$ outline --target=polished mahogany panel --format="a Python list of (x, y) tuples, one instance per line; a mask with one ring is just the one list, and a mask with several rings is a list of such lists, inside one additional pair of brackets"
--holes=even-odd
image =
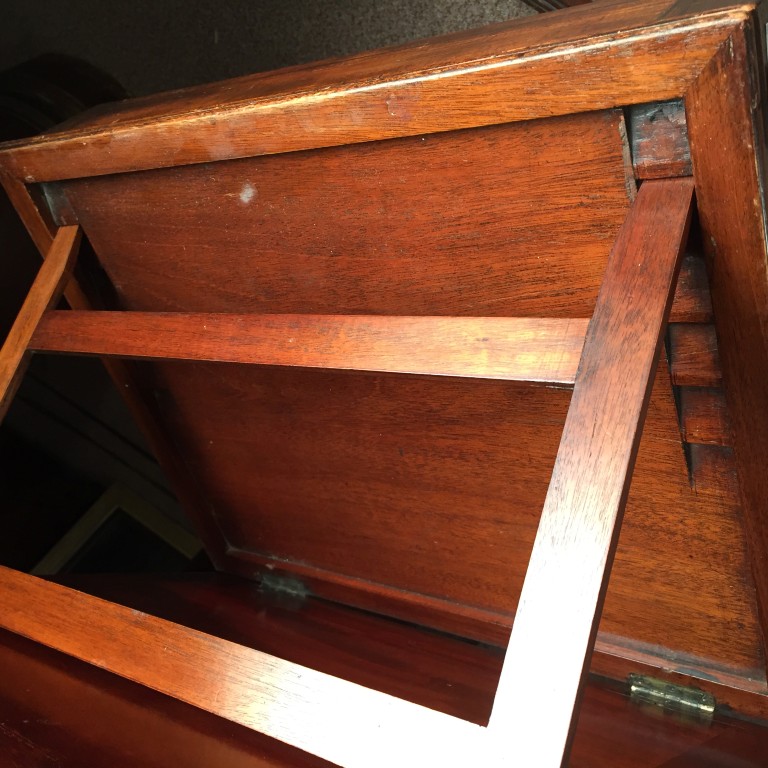
[(66, 182), (63, 189), (127, 310), (203, 312), (589, 317), (607, 256), (634, 192), (621, 112), (605, 112), (321, 150)]
[[(634, 192), (620, 115), (605, 112), (356, 146), (67, 182), (62, 188), (117, 291), (119, 308), (143, 311), (403, 314), (589, 317), (610, 247)], [(273, 568), (297, 575), (320, 594), (494, 642), (505, 642), (545, 494), (569, 398), (568, 392), (500, 383), (253, 368), (209, 363), (143, 364), (138, 380), (157, 422), (173, 435), (205, 505), (229, 546), (225, 567), (252, 576)], [(762, 662), (752, 587), (746, 565), (738, 498), (695, 493), (691, 487), (666, 366), (656, 382), (605, 612), (598, 649), (626, 637), (622, 652), (632, 657), (673, 648), (683, 666), (693, 664), (713, 675), (758, 676)], [(679, 322), (701, 319), (707, 306), (695, 257), (686, 261), (672, 316)], [(701, 573), (694, 566), (703, 545), (716, 569)], [(691, 518), (697, 521), (697, 539), (689, 536)]]

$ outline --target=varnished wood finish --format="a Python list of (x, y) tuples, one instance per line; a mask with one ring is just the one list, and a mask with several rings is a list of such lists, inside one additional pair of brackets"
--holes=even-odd
[[(178, 578), (108, 576), (67, 578), (67, 584), (97, 596), (267, 652), (279, 651), (283, 657), (480, 723), (487, 716), (502, 661), (499, 651), (310, 598), (300, 602), (255, 590), (252, 584), (229, 577), (196, 575)], [(122, 768), (164, 768), (171, 763), (182, 768), (208, 768), (212, 764), (238, 768), (306, 768), (328, 764), (259, 734), (7, 632), (0, 632), (0, 753), (15, 758), (14, 768), (38, 768), (42, 759), (66, 768), (105, 764)], [(761, 765), (766, 736), (761, 727), (718, 717), (710, 728), (681, 724), (672, 716), (661, 717), (636, 709), (622, 693), (587, 684), (570, 766), (576, 768), (656, 766), (677, 757), (676, 768), (700, 768), (705, 759), (722, 768), (734, 763), (740, 768), (756, 768)]]
[(731, 448), (702, 443), (698, 444), (693, 443), (689, 447), (692, 483), (697, 493), (738, 497), (740, 489), (736, 462)]
[(74, 264), (81, 235), (79, 227), (71, 226), (60, 229), (47, 254), (23, 305), (0, 351), (0, 422), (4, 418), (20, 383), (29, 358), (28, 346), (39, 322), (45, 312), (57, 303), (63, 292)]
[(763, 27), (750, 20), (742, 25), (713, 58), (693, 88), (687, 101), (691, 146), (704, 246), (708, 254), (714, 307), (726, 397), (729, 407), (752, 564), (761, 613), (764, 638), (768, 638), (768, 506), (768, 474), (765, 470), (765, 458), (768, 454), (768, 430), (762, 427), (768, 417), (768, 260), (766, 252), (766, 218), (762, 175), (764, 171), (762, 101), (764, 90), (761, 67), (757, 64)]
[(488, 743), (480, 726), (316, 671), (255, 650), (0, 567), (1, 626), (203, 709), (319, 756), (345, 768), (374, 768), (406, 763), (417, 764), (437, 758), (442, 765), (460, 767), (477, 758), (490, 767), (501, 757)]
[(149, 574), (66, 574), (51, 579), (65, 586), (293, 662), (483, 726), (487, 723), (503, 660), (503, 649), (467, 641), (456, 636), (436, 632), (307, 595), (299, 596), (257, 586), (253, 581), (218, 573), (192, 573), (168, 576)]
[(680, 404), (682, 433), (684, 441), (688, 443), (730, 446), (732, 439), (727, 407), (722, 389), (686, 387), (681, 387), (678, 395)]
[(672, 380), (677, 386), (716, 387), (720, 385), (722, 376), (719, 358), (715, 326), (708, 324), (671, 324), (669, 328), (669, 352)]
[[(104, 358), (103, 364), (137, 420), (163, 469), (169, 477), (177, 494), (204, 537), (209, 554), (214, 562), (220, 564), (225, 547), (219, 530), (202, 507), (194, 481), (180, 460), (177, 450), (167, 436), (162, 433), (147, 401), (141, 394), (136, 382), (136, 373), (124, 360)], [(56, 228), (26, 185), (0, 172), (0, 180), (34, 243), (44, 257), (53, 242)], [(75, 311), (93, 311), (93, 304), (83, 291), (76, 277), (70, 277), (64, 289), (64, 297)]]
[(708, 323), (713, 321), (710, 291), (703, 255), (690, 253), (685, 256), (682, 263), (670, 316), (670, 322), (675, 323), (681, 322)]
[[(295, 573), (321, 595), (471, 636), (504, 643), (512, 618), (519, 591), (569, 400), (569, 393), (487, 381), (397, 379), (315, 371), (266, 373), (251, 367), (174, 363), (149, 376), (163, 425), (185, 438), (191, 468), (218, 516), (233, 549), (228, 567), (251, 576), (272, 568)], [(760, 664), (753, 607), (743, 582), (744, 560), (738, 503), (691, 494), (669, 377), (658, 380), (642, 443), (618, 558), (606, 608), (604, 630), (657, 646), (654, 629), (661, 621), (677, 667), (712, 658), (707, 674), (717, 676), (724, 666), (741, 667), (750, 678)], [(693, 578), (687, 566), (705, 548), (713, 568)], [(668, 550), (658, 540), (673, 542), (679, 565), (670, 570)], [(698, 539), (688, 536), (691, 519), (697, 520)], [(440, 509), (439, 536), (431, 518)], [(731, 626), (738, 620), (744, 629), (734, 637)]]
[[(68, 182), (59, 191), (80, 219), (119, 295), (115, 307), (139, 311), (317, 313), (590, 317), (609, 251), (634, 191), (620, 115), (613, 111), (350, 147)], [(134, 367), (143, 402), (195, 478), (177, 492), (210, 512), (203, 534), (213, 550), (225, 539), (230, 547), (216, 560), (222, 567), (256, 578), (272, 568), (292, 574), (326, 597), (486, 641), (506, 642), (568, 405), (569, 392), (526, 391), (512, 383), (261, 369), (243, 366), (171, 362)], [(753, 594), (745, 583), (739, 509), (692, 494), (671, 389), (662, 377), (654, 393), (623, 535), (631, 545), (619, 552), (602, 628), (608, 635), (632, 637), (679, 667), (691, 662), (707, 676), (753, 676), (763, 663), (758, 646)], [(673, 313), (680, 322), (699, 320), (709, 304), (695, 256), (685, 261)], [(703, 547), (720, 569), (695, 580), (687, 568), (668, 569), (669, 554), (658, 542), (672, 540), (692, 565)], [(687, 537), (687, 518), (700, 520), (700, 543)], [(658, 647), (655, 627), (665, 626), (665, 645)], [(730, 630), (736, 620), (745, 628), (736, 638)]]
[(331, 764), (236, 724), (127, 680), (9, 632), (0, 632), (0, 716), (4, 725), (0, 731), (0, 754), (7, 765), (17, 768), (38, 768), (42, 765), (54, 765), (58, 768), (82, 768), (86, 766), (109, 766), (113, 768), (165, 768), (170, 765), (186, 768), (209, 768), (212, 764), (232, 768), (329, 768)]
[(381, 317), (296, 315), (231, 315), (171, 313), (69, 312), (49, 312), (32, 340), (31, 349), (94, 355), (188, 360), (480, 378), (565, 384), (573, 384), (588, 321), (520, 318)]
[[(654, 185), (652, 184), (645, 187), (641, 195), (635, 210), (640, 209), (641, 215), (643, 212), (645, 198), (653, 201), (653, 196), (654, 190), (660, 187), (663, 189), (663, 184), (675, 184), (680, 185), (680, 183), (670, 182), (658, 182)], [(674, 281), (676, 260), (675, 260), (670, 272), (667, 276), (666, 297), (667, 301), (663, 302), (667, 310), (671, 301), (671, 292)], [(602, 317), (601, 308), (601, 304), (598, 302), (598, 310), (592, 322), (593, 330), (596, 326), (600, 330), (600, 325), (599, 323)], [(646, 373), (646, 386), (648, 386), (650, 382), (650, 361), (648, 364), (649, 369)], [(667, 207), (670, 201), (665, 199), (663, 194), (662, 196), (662, 210)], [(677, 229), (683, 229), (686, 220), (684, 219), (676, 224), (678, 224)], [(682, 249), (683, 236), (680, 236), (679, 248), (678, 250)], [(658, 213), (660, 210), (652, 205), (650, 207), (652, 211)], [(611, 285), (610, 280), (612, 276), (609, 267), (608, 283), (609, 287)], [(657, 328), (657, 338), (658, 340), (661, 323), (661, 317), (659, 320), (659, 328)], [(687, 186), (688, 196), (688, 201), (690, 204), (690, 185)], [(641, 296), (645, 296), (645, 291), (638, 291)], [(632, 262), (636, 258), (636, 254), (632, 253)], [(500, 745), (497, 745), (492, 748), (497, 751)], [(618, 247), (620, 248), (622, 244), (621, 239)], [(641, 318), (641, 320), (647, 320), (647, 318)], [(652, 346), (656, 347), (659, 345), (655, 344)], [(568, 431), (566, 426), (566, 436)], [(168, 631), (168, 628), (164, 628)], [(680, 190), (678, 190), (679, 195)]]
[[(110, 626), (124, 629), (123, 642), (138, 629), (145, 638), (166, 625), (146, 613), (173, 618), (209, 633), (185, 632), (185, 654), (197, 639), (217, 635), (260, 650), (278, 649), (293, 662), (323, 669), (339, 677), (387, 686), (412, 701), (481, 721), (489, 705), (500, 666), (499, 652), (309, 599), (302, 604), (261, 595), (231, 580), (163, 582), (112, 578), (93, 582), (69, 579), (83, 590), (96, 589), (98, 593), (130, 608), (121, 608), (68, 590), (55, 593), (65, 599), (61, 610), (54, 608), (54, 626), (67, 627), (81, 619), (81, 607), (89, 603), (107, 611)], [(212, 759), (232, 766), (319, 766), (325, 763), (206, 714), (105, 673), (0, 633), (0, 707), (5, 723), (0, 739), (9, 738), (19, 765), (28, 768), (27, 760), (54, 753), (65, 766), (109, 758), (110, 764), (138, 766), (162, 766), (170, 760), (186, 768), (208, 765)], [(728, 765), (735, 748), (741, 760), (736, 766), (758, 766), (765, 732), (747, 725), (717, 723), (710, 729), (680, 725), (672, 718), (663, 721), (630, 707), (620, 695), (587, 687), (570, 765), (574, 766), (651, 765), (680, 755), (679, 766), (698, 768), (708, 756), (721, 768)], [(145, 668), (158, 674), (175, 660), (174, 645), (154, 643), (138, 656), (150, 658)], [(230, 712), (224, 694), (235, 674), (230, 668), (227, 675), (210, 683), (210, 701)], [(374, 663), (359, 642), (361, 636), (371, 637), (377, 651)], [(222, 645), (206, 642), (206, 656)], [(607, 718), (613, 724), (610, 739), (606, 733)], [(730, 728), (736, 728), (733, 741), (726, 741)], [(57, 726), (53, 731), (42, 727), (46, 722)], [(91, 620), (86, 620), (90, 632), (96, 631)]]
[(75, 211), (118, 294), (121, 309), (147, 311), (332, 314), (590, 317), (608, 253), (634, 193), (621, 112), (612, 111), (367, 144), (67, 182), (61, 191)]
[[(534, 729), (520, 728), (508, 750), (513, 761), (554, 767), (566, 762), (576, 723), (575, 709), (591, 655), (626, 501), (682, 252), (686, 242), (692, 207), (693, 182), (688, 180), (645, 182), (614, 246), (587, 335), (557, 458), (518, 606), (489, 729), (506, 733), (525, 721), (526, 711), (549, 709), (548, 737), (544, 743)], [(530, 659), (543, 652), (549, 663), (545, 669), (530, 666)], [(561, 643), (561, 627), (568, 634), (568, 644)]]
[[(714, 0), (702, 4), (700, 16), (686, 19), (685, 10), (672, 0), (608, 1), (597, 14), (588, 6), (498, 26), (488, 31), (447, 36), (426, 47), (419, 43), (310, 67), (300, 67), (177, 92), (172, 98), (139, 100), (105, 116), (87, 115), (72, 130), (14, 145), (0, 153), (0, 165), (28, 183), (287, 152), (598, 110), (618, 105), (677, 99), (688, 87), (737, 24), (744, 20), (748, 5), (725, 6)], [(686, 56), (664, 57), (665, 51), (684, 48)]]
[[(687, 422), (678, 422), (669, 370), (662, 364), (656, 380), (597, 642), (596, 664), (616, 676), (634, 662), (715, 679), (739, 692), (727, 701), (754, 714), (765, 714), (765, 662), (742, 526), (746, 517), (758, 599), (766, 616), (765, 454), (766, 278), (762, 196), (756, 164), (758, 87), (749, 66), (754, 5), (691, 0), (618, 3), (608, 0), (587, 13), (578, 9), (496, 28), (491, 38), (471, 33), (405, 48), (133, 102), (0, 154), (8, 188), (36, 232), (40, 190), (21, 181), (66, 179), (49, 193), (60, 222), (81, 222), (116, 290), (115, 300), (92, 293), (96, 306), (141, 311), (563, 317), (590, 316), (609, 246), (636, 190), (619, 107), (683, 98), (715, 303), (713, 313), (697, 256), (686, 259), (671, 315), (676, 323), (716, 323), (734, 448), (709, 441), (719, 427), (683, 447)], [(141, 406), (167, 444), (183, 445), (184, 494), (213, 530), (219, 564), (254, 578), (271, 570), (296, 577), (322, 595), (462, 634), (502, 642), (513, 613), (570, 394), (496, 381), (470, 381), (168, 362), (133, 366)], [(720, 380), (714, 357), (709, 378), (688, 379), (687, 387)], [(594, 114), (548, 119), (584, 109)], [(654, 173), (682, 172), (670, 164)], [(278, 157), (232, 158), (284, 152)]]

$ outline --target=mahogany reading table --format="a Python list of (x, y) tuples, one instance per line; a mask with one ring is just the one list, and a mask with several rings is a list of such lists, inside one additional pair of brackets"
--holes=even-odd
[[(4, 569), (0, 573), (0, 615), (8, 679), (32, 701), (36, 685), (53, 685), (50, 704), (34, 703), (65, 723), (76, 680), (84, 680), (154, 744), (202, 743), (218, 728), (218, 750), (254, 749), (252, 765), (426, 766), (559, 766), (569, 759), (587, 673), (630, 684), (636, 694), (705, 717), (724, 710), (759, 721), (768, 717), (765, 645), (768, 634), (768, 294), (763, 176), (763, 28), (755, 4), (706, 0), (606, 1), (447, 37), (98, 108), (44, 135), (0, 147), (2, 184), (44, 257), (43, 265), (0, 355), (0, 415), (6, 411), (32, 352), (99, 355), (142, 426), (221, 575), (212, 581), (109, 581), (77, 588)], [(679, 753), (643, 758), (648, 736), (608, 764), (599, 757), (625, 712), (589, 688), (572, 764), (670, 765)], [(753, 725), (721, 753), (766, 765), (764, 730)], [(150, 715), (124, 714), (143, 690)], [(219, 752), (211, 764), (234, 765), (241, 758)], [(71, 309), (55, 309), (62, 292)]]

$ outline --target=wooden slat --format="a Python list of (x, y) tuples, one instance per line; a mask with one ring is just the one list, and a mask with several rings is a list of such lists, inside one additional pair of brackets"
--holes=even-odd
[(681, 386), (716, 387), (720, 385), (722, 376), (720, 365), (716, 334), (714, 325), (704, 324), (670, 324), (669, 329), (669, 354), (672, 379), (673, 384)]
[(460, 768), (470, 764), (493, 765), (493, 760), (485, 760), (485, 731), (479, 726), (240, 645), (5, 568), (0, 569), (0, 626), (171, 696), (319, 756), (345, 768), (390, 768), (394, 765), (439, 765)]
[(702, 255), (694, 253), (685, 254), (681, 266), (670, 316), (670, 323), (684, 322), (689, 323), (710, 323), (713, 319), (710, 292), (704, 259)]
[(21, 381), (28, 359), (28, 348), (29, 342), (43, 314), (58, 301), (63, 292), (74, 263), (80, 239), (80, 230), (78, 226), (69, 226), (60, 228), (57, 234), (0, 352), (0, 422), (4, 418)]
[(190, 360), (453, 376), (573, 384), (588, 322), (582, 318), (572, 320), (517, 318), (397, 317), (286, 315), (242, 315), (122, 312), (48, 312), (30, 345), (34, 350), (121, 357)]
[[(592, 651), (650, 393), (690, 219), (693, 189), (692, 179), (646, 182), (642, 187), (614, 246), (587, 336), (554, 469), (517, 610), (500, 683), (488, 728), (499, 736), (508, 734), (511, 764), (551, 767), (565, 765), (576, 722), (576, 707)], [(547, 711), (546, 737), (530, 715)]]
[(680, 413), (683, 441), (693, 444), (704, 444), (724, 446), (731, 446), (731, 432), (724, 392), (718, 388), (680, 387), (678, 394), (680, 406)]
[(736, 464), (733, 450), (727, 447), (712, 445), (694, 444), (689, 447), (691, 482), (696, 492), (700, 494), (710, 494), (718, 497), (729, 496), (738, 498), (740, 491)]
[[(328, 63), (259, 75), (132, 102), (92, 116), (70, 130), (10, 146), (0, 153), (0, 164), (14, 176), (30, 183), (295, 151), (598, 110), (626, 104), (679, 98), (745, 14), (744, 6), (708, 0), (699, 4), (695, 18), (684, 18), (686, 9), (673, 0), (611, 1), (597, 14), (588, 6), (502, 24), (494, 28), (445, 37), (425, 47), (422, 42)], [(685, 56), (664, 55), (684, 47)]]

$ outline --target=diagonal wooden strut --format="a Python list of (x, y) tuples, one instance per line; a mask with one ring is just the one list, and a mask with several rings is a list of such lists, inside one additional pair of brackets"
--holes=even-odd
[[(690, 221), (693, 190), (692, 178), (644, 182), (614, 245), (585, 342), (567, 418), (518, 606), (489, 729), (506, 743), (519, 765), (555, 767), (566, 761), (577, 718), (578, 701), (594, 643), (655, 371)], [(546, 735), (530, 723), (530, 712), (547, 713)]]
[(691, 180), (645, 181), (614, 246), (578, 367), (574, 391), (519, 606), (490, 723), (486, 729), (208, 635), (0, 567), (0, 626), (349, 768), (402, 765), (558, 767), (565, 761), (576, 718), (576, 707), (593, 644), (631, 474), (690, 217), (693, 188)]
[(44, 313), (58, 301), (63, 292), (74, 264), (80, 239), (80, 230), (78, 226), (65, 226), (59, 230), (43, 262), (32, 286), (5, 342), (0, 350), (0, 422), (4, 418), (23, 375), (28, 359), (29, 343)]

